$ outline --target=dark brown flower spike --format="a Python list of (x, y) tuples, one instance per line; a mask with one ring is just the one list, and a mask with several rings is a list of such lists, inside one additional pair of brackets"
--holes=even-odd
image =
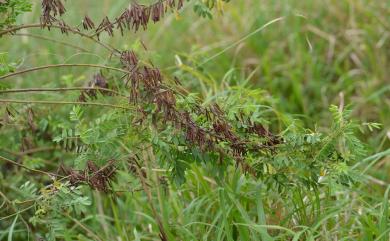
[(66, 10), (61, 0), (42, 0), (42, 5), (41, 24), (44, 26), (48, 26), (52, 24), (56, 19), (57, 21), (56, 16), (60, 15), (59, 16), (63, 15), (66, 11)]
[[(130, 72), (126, 75), (127, 83), (131, 82), (130, 102), (135, 103), (150, 103), (155, 104), (157, 108), (153, 114), (155, 120), (157, 115), (162, 114), (165, 122), (170, 122), (185, 134), (185, 139), (189, 145), (197, 147), (202, 151), (212, 151), (220, 154), (224, 156), (231, 155), (236, 161), (237, 165), (240, 165), (246, 171), (254, 174), (254, 172), (248, 164), (244, 161), (248, 150), (259, 150), (259, 147), (273, 146), (277, 144), (277, 138), (259, 124), (247, 123), (248, 128), (248, 133), (254, 133), (266, 137), (267, 141), (265, 145), (256, 143), (252, 143), (240, 137), (225, 118), (223, 110), (216, 104), (211, 105), (208, 109), (197, 105), (194, 106), (193, 111), (205, 115), (208, 120), (212, 121), (212, 128), (206, 128), (199, 125), (193, 120), (190, 112), (178, 110), (176, 106), (176, 97), (174, 92), (163, 85), (163, 76), (158, 68), (142, 65), (133, 51), (124, 51), (121, 55), (121, 61), (123, 68)], [(229, 154), (218, 147), (218, 143), (226, 143), (230, 148)], [(244, 120), (244, 116), (240, 116), (240, 120)], [(138, 100), (142, 98), (142, 102)]]
[(82, 23), (84, 29), (86, 30), (93, 29), (95, 28), (95, 24), (93, 22), (89, 17), (89, 16), (86, 15), (83, 20)]
[[(92, 80), (88, 83), (88, 87), (91, 87), (99, 89), (108, 89), (109, 87), (107, 80), (104, 77), (104, 76), (98, 73), (94, 75)], [(89, 90), (85, 90), (80, 93), (79, 100), (81, 102), (87, 102), (88, 99), (96, 99), (97, 97), (97, 92), (98, 90), (101, 94), (106, 95), (109, 93), (104, 90), (100, 90), (88, 89)]]
[[(124, 29), (132, 30), (136, 32), (142, 27), (145, 31), (149, 23), (150, 19), (155, 23), (161, 20), (169, 9), (173, 10), (177, 5), (177, 10), (176, 8), (175, 11), (181, 9), (183, 6), (183, 0), (178, 0), (176, 5), (176, 0), (159, 0), (159, 1), (149, 6), (141, 5), (137, 3), (132, 3), (128, 8), (124, 10), (120, 16), (116, 18), (113, 24), (117, 27), (115, 28), (119, 30), (123, 36)], [(103, 30), (101, 29), (95, 31), (97, 35)]]
[(115, 164), (115, 160), (111, 160), (107, 162), (107, 164), (99, 168), (93, 161), (89, 160), (85, 169), (83, 170), (78, 170), (68, 169), (63, 166), (60, 167), (60, 169), (65, 175), (69, 176), (69, 180), (72, 185), (77, 186), (83, 183), (87, 184), (93, 189), (104, 192), (109, 192), (109, 188), (111, 181), (114, 177), (116, 172)]
[(152, 15), (152, 19), (154, 23), (158, 22), (163, 17), (165, 12), (165, 8), (163, 2), (161, 1), (151, 6)]
[(63, 34), (68, 34), (69, 27), (67, 25), (63, 20), (61, 20), (58, 22), (61, 30), (62, 35)]
[(97, 34), (98, 33), (97, 35), (99, 38), (99, 34), (101, 31), (105, 31), (109, 34), (108, 35), (112, 37), (114, 35), (113, 30), (114, 25), (112, 24), (108, 18), (109, 17), (105, 17), (99, 25), (96, 30)]
[(178, 3), (177, 10), (180, 10), (183, 6), (184, 5), (183, 0), (178, 0)]

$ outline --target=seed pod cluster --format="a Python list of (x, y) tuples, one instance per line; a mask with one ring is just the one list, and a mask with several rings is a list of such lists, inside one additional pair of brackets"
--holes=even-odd
[(50, 27), (50, 26), (53, 22), (57, 21), (56, 16), (60, 16), (64, 14), (66, 11), (64, 5), (61, 0), (42, 0), (42, 9), (41, 22), (42, 26), (48, 26), (49, 29)]
[[(230, 154), (236, 161), (237, 165), (241, 165), (245, 170), (253, 173), (249, 165), (244, 163), (244, 158), (250, 148), (259, 150), (259, 147), (265, 148), (279, 144), (276, 137), (264, 128), (261, 124), (249, 122), (249, 118), (241, 116), (242, 120), (246, 120), (249, 127), (247, 133), (254, 133), (267, 140), (266, 144), (251, 143), (245, 140), (236, 133), (225, 117), (224, 112), (216, 103), (208, 107), (195, 106), (193, 112), (204, 115), (212, 124), (210, 128), (203, 127), (195, 122), (190, 112), (178, 109), (176, 105), (176, 98), (175, 93), (171, 89), (164, 86), (163, 81), (163, 77), (159, 69), (141, 64), (135, 52), (133, 51), (124, 51), (121, 55), (122, 68), (129, 72), (125, 77), (126, 83), (130, 83), (130, 103), (142, 105), (146, 103), (155, 104), (157, 108), (153, 114), (155, 116), (162, 114), (164, 126), (169, 121), (178, 129), (182, 131), (188, 144), (198, 147), (203, 152), (213, 151), (225, 156)], [(222, 153), (227, 152), (218, 147), (220, 142), (227, 143), (230, 148), (229, 153)]]
[[(136, 105), (145, 118), (149, 114), (142, 107), (148, 104), (157, 106), (152, 114), (153, 120), (159, 120), (165, 125), (170, 122), (183, 134), (188, 145), (196, 147), (205, 152), (215, 152), (223, 156), (229, 156), (236, 160), (236, 164), (242, 166), (244, 170), (251, 171), (249, 165), (244, 161), (249, 149), (253, 150), (271, 147), (279, 144), (278, 139), (258, 123), (253, 123), (242, 116), (240, 121), (245, 122), (248, 127), (245, 131), (249, 134), (256, 134), (261, 140), (266, 139), (266, 143), (255, 143), (249, 141), (238, 133), (225, 117), (224, 111), (216, 104), (207, 107), (195, 106), (193, 110), (185, 111), (178, 109), (176, 105), (176, 96), (172, 89), (165, 86), (163, 82), (163, 76), (159, 69), (150, 64), (141, 63), (134, 51), (119, 52), (122, 67), (127, 73), (124, 77), (126, 81), (126, 86), (130, 86), (130, 95), (129, 100), (130, 104)], [(93, 30), (96, 38), (104, 31), (110, 36), (114, 36), (114, 29), (119, 29), (122, 35), (125, 29), (136, 31), (140, 29), (146, 29), (150, 21), (157, 22), (161, 20), (169, 10), (180, 10), (183, 6), (183, 0), (161, 0), (149, 6), (133, 3), (112, 22), (106, 16), (96, 28), (91, 18), (85, 16), (82, 22), (84, 30)], [(55, 20), (59, 25), (63, 34), (72, 29), (63, 22), (55, 19), (56, 15), (61, 15), (66, 12), (61, 0), (42, 0), (43, 9), (42, 20), (43, 26), (50, 26)], [(102, 75), (95, 75), (89, 86), (97, 86), (101, 88), (108, 88), (107, 82)], [(87, 97), (96, 99), (96, 90), (89, 90), (81, 92), (79, 101), (87, 101)], [(203, 126), (194, 121), (193, 114), (205, 115), (209, 125)], [(220, 142), (229, 148), (221, 148)], [(81, 31), (76, 28), (72, 31)], [(143, 123), (142, 119), (138, 123)]]
[(86, 183), (93, 189), (104, 192), (108, 192), (109, 190), (110, 184), (115, 175), (116, 170), (115, 165), (115, 160), (109, 160), (105, 166), (99, 168), (93, 161), (89, 160), (85, 169), (81, 170), (68, 169), (63, 166), (60, 168), (65, 175), (69, 176), (70, 184), (76, 186), (81, 184)]
[[(105, 79), (103, 75), (99, 74), (95, 74), (92, 79), (88, 84), (88, 87), (92, 88), (103, 89), (108, 89), (109, 87), (107, 80)], [(79, 100), (81, 102), (86, 102), (88, 98), (91, 99), (96, 99), (97, 97), (97, 91), (104, 95), (108, 94), (105, 90), (101, 90), (87, 89), (89, 90), (84, 90), (80, 93)]]
[[(86, 15), (82, 21), (83, 30), (94, 30), (97, 37), (103, 32), (107, 32), (109, 36), (114, 36), (114, 29), (119, 29), (123, 36), (124, 29), (132, 30), (136, 32), (142, 27), (145, 31), (151, 19), (155, 23), (161, 20), (168, 11), (169, 10), (175, 11), (180, 10), (183, 6), (183, 0), (160, 0), (148, 6), (147, 6), (136, 3), (131, 3), (113, 22), (106, 16), (95, 29), (95, 24), (90, 17)], [(42, 6), (41, 23), (43, 27), (47, 27), (49, 29), (52, 24), (57, 23), (60, 27), (62, 33), (67, 33), (66, 29), (70, 27), (62, 20), (57, 19), (57, 16), (62, 16), (66, 11), (62, 0), (42, 0)], [(75, 28), (78, 32), (79, 29)]]

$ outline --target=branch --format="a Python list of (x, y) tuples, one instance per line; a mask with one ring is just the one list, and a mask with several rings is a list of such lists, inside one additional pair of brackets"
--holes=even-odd
[(105, 88), (93, 87), (69, 87), (67, 88), (36, 88), (16, 89), (12, 89), (0, 90), (0, 94), (7, 93), (14, 93), (33, 92), (46, 92), (44, 91), (53, 92), (71, 91), (76, 90), (97, 90), (106, 92), (110, 92), (116, 95), (128, 98), (128, 97), (123, 95), (116, 91), (109, 89)]
[(11, 73), (7, 75), (0, 76), (0, 80), (17, 75), (26, 73), (40, 70), (45, 69), (51, 68), (66, 67), (86, 67), (99, 68), (113, 70), (124, 73), (128, 74), (132, 74), (130, 72), (125, 70), (113, 67), (101, 65), (93, 64), (59, 64), (55, 65), (51, 65), (41, 66), (23, 70), (17, 72)]
[[(118, 53), (118, 50), (117, 50), (110, 46), (104, 43), (103, 43), (95, 38), (90, 36), (75, 29), (71, 28), (68, 26), (62, 26), (53, 24), (49, 27), (60, 29), (64, 29), (74, 34), (76, 34), (88, 39), (89, 39), (96, 43), (100, 45), (112, 53)], [(0, 32), (0, 37), (1, 37), (6, 34), (12, 33), (18, 30), (32, 28), (41, 28), (45, 27), (43, 25), (39, 23), (34, 23), (36, 24), (21, 25), (15, 26), (11, 28), (1, 31)]]
[(84, 52), (90, 53), (92, 51), (90, 51), (79, 46), (74, 45), (66, 42), (60, 41), (56, 39), (43, 36), (39, 35), (32, 34), (26, 33), (15, 33), (14, 36), (25, 36), (39, 39), (49, 41), (62, 45), (70, 47)]
[(0, 156), (0, 160), (2, 160), (11, 164), (14, 165), (18, 166), (32, 172), (34, 172), (50, 176), (64, 177), (63, 176), (53, 173), (46, 172), (41, 170), (30, 168), (24, 165), (14, 161), (2, 156)]
[(0, 103), (11, 103), (30, 104), (39, 104), (58, 105), (68, 105), (66, 104), (73, 105), (87, 105), (94, 106), (109, 107), (121, 109), (130, 110), (134, 110), (134, 108), (110, 104), (99, 103), (87, 102), (82, 102), (62, 101), (49, 101), (29, 100), (25, 100), (7, 99), (0, 99)]

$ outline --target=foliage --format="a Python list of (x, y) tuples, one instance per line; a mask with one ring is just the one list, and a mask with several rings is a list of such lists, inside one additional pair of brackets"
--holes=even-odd
[(15, 23), (18, 16), (26, 12), (32, 11), (31, 10), (32, 4), (27, 0), (1, 0), (0, 3), (0, 29)]
[(17, 66), (17, 63), (11, 62), (9, 62), (8, 57), (8, 53), (4, 52), (5, 53), (0, 53), (0, 74), (3, 75), (4, 75), (10, 72), (13, 72)]
[[(41, 6), (40, 24), (14, 25), (16, 16), (31, 9), (28, 1), (0, 1), (0, 13), (6, 13), (9, 19), (0, 26), (0, 41), (9, 47), (0, 57), (0, 240), (337, 240), (388, 240), (389, 221), (387, 165), (388, 147), (386, 105), (378, 104), (389, 88), (384, 83), (368, 85), (373, 93), (361, 94), (360, 83), (345, 85), (355, 74), (368, 73), (375, 67), (359, 59), (361, 45), (326, 47), (311, 34), (333, 39), (314, 27), (323, 23), (317, 18), (311, 20), (285, 14), (285, 27), (262, 33), (264, 16), (258, 13), (261, 5), (271, 10), (273, 5), (253, 1), (201, 0), (188, 1), (170, 0), (140, 4), (132, 2), (123, 10), (121, 5), (105, 5), (111, 16), (104, 17), (95, 14), (94, 9), (79, 7), (88, 14), (81, 18), (71, 1), (43, 0)], [(240, 27), (252, 32), (227, 46), (217, 34), (236, 34)], [(18, 29), (30, 30), (23, 45), (13, 46), (18, 37)], [(209, 18), (223, 11), (224, 15), (209, 21), (185, 12), (188, 4), (198, 16)], [(368, 32), (360, 38), (373, 35), (370, 23), (355, 22)], [(289, 37), (280, 42), (274, 33), (285, 29)], [(345, 6), (338, 3), (333, 7), (343, 13), (332, 21), (344, 18)], [(386, 45), (386, 35), (384, 31), (376, 47)], [(362, 15), (360, 6), (355, 4), (350, 10)], [(37, 49), (45, 56), (28, 57)], [(312, 6), (296, 2), (309, 13)], [(191, 36), (177, 36), (192, 28)], [(257, 57), (255, 52), (268, 53), (272, 49), (272, 54)], [(364, 109), (365, 101), (378, 103)], [(329, 28), (343, 29), (336, 21)], [(370, 111), (383, 114), (378, 120)], [(353, 104), (345, 106), (345, 100), (356, 100)], [(337, 58), (329, 57), (335, 51), (341, 55)], [(39, 16), (33, 15), (30, 23), (35, 23)], [(273, 38), (282, 44), (273, 47)], [(386, 70), (378, 67), (378, 77)], [(170, 61), (175, 58), (177, 65), (172, 67)], [(286, 12), (290, 3), (283, 3)], [(270, 34), (272, 40), (262, 40)], [(156, 48), (156, 53), (151, 50), (149, 44)], [(312, 48), (309, 53), (302, 45)], [(336, 83), (325, 82), (324, 77)]]

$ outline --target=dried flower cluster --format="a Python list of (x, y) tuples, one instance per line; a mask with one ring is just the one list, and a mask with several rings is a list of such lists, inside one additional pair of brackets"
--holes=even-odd
[(82, 23), (84, 29), (86, 30), (93, 29), (95, 28), (95, 24), (93, 22), (90, 18), (90, 17), (86, 15), (83, 20)]
[(247, 126), (246, 127), (245, 131), (248, 133), (255, 134), (259, 137), (261, 138), (265, 138), (266, 142), (265, 144), (268, 146), (274, 146), (281, 143), (283, 141), (278, 137), (276, 136), (272, 133), (267, 130), (263, 125), (259, 123), (255, 123), (250, 120), (251, 119), (247, 117), (242, 113), (240, 113), (239, 116), (235, 116), (237, 121), (243, 124), (243, 126)]
[(106, 165), (100, 168), (92, 161), (88, 161), (85, 169), (80, 171), (66, 168), (62, 166), (61, 168), (63, 173), (68, 176), (69, 176), (69, 180), (72, 185), (78, 185), (84, 183), (86, 183), (93, 189), (104, 192), (108, 192), (109, 190), (110, 183), (114, 176), (116, 171), (115, 165), (115, 160), (108, 161)]
[[(164, 86), (163, 82), (163, 78), (160, 70), (152, 65), (141, 64), (136, 54), (132, 51), (125, 51), (120, 54), (120, 60), (123, 69), (129, 73), (125, 75), (126, 85), (130, 85), (130, 103), (135, 104), (140, 104), (139, 110), (143, 113), (143, 116), (147, 116), (141, 105), (144, 104), (156, 104), (156, 110), (153, 115), (155, 121), (159, 115), (163, 116), (164, 123), (169, 122), (184, 133), (186, 140), (189, 144), (197, 147), (202, 151), (212, 151), (220, 154), (220, 156), (231, 155), (236, 161), (237, 165), (241, 165), (246, 171), (251, 171), (248, 165), (244, 163), (245, 156), (249, 150), (258, 150), (279, 144), (280, 140), (258, 123), (252, 123), (249, 119), (242, 116), (238, 119), (247, 126), (246, 133), (255, 134), (261, 138), (260, 144), (250, 142), (238, 134), (226, 119), (223, 112), (219, 106), (215, 104), (207, 108), (198, 106), (192, 111), (206, 116), (207, 120), (211, 123), (211, 127), (204, 127), (196, 123), (192, 117), (190, 112), (177, 109), (175, 93), (171, 89)], [(161, 0), (149, 6), (133, 3), (112, 22), (106, 16), (96, 28), (94, 22), (86, 15), (81, 24), (85, 30), (93, 30), (98, 39), (101, 32), (107, 32), (109, 36), (114, 36), (114, 29), (119, 29), (122, 35), (125, 29), (137, 31), (141, 28), (146, 29), (150, 21), (157, 22), (166, 14), (168, 10), (180, 10), (183, 6), (183, 0)], [(56, 20), (55, 16), (64, 14), (65, 10), (61, 0), (42, 0), (43, 9), (42, 20), (43, 25), (50, 25), (54, 21), (58, 22), (62, 32), (65, 33), (71, 28), (62, 21)], [(107, 82), (102, 75), (95, 75), (93, 80), (89, 83), (89, 87), (109, 88)], [(80, 93), (79, 101), (87, 101), (87, 97), (94, 99), (96, 96), (96, 90), (87, 90)], [(218, 143), (226, 143), (230, 150), (226, 151), (219, 147)], [(265, 143), (261, 143), (264, 139)]]
[(64, 14), (66, 10), (61, 0), (42, 0), (42, 9), (41, 22), (43, 26), (48, 26), (48, 29), (53, 22), (57, 21), (56, 16), (60, 16)]
[[(133, 3), (118, 16), (112, 23), (106, 15), (96, 29), (95, 28), (95, 24), (90, 17), (86, 15), (82, 21), (82, 25), (85, 30), (95, 30), (95, 33), (98, 38), (101, 32), (107, 32), (109, 36), (113, 36), (115, 28), (120, 30), (122, 36), (125, 29), (137, 31), (142, 27), (145, 31), (151, 19), (155, 23), (161, 20), (167, 12), (169, 10), (175, 11), (180, 10), (183, 6), (184, 0), (160, 0), (155, 3), (148, 6), (142, 5), (137, 3)], [(50, 28), (51, 25), (56, 22), (60, 25), (62, 33), (67, 33), (66, 29), (69, 28), (63, 20), (58, 20), (55, 16), (60, 16), (67, 12), (61, 0), (42, 0), (42, 11), (41, 22), (42, 26)]]
[[(176, 109), (176, 98), (174, 92), (163, 85), (163, 77), (158, 68), (142, 65), (133, 51), (124, 51), (121, 55), (121, 61), (123, 68), (129, 72), (126, 77), (128, 83), (130, 83), (131, 89), (130, 102), (135, 103), (154, 103), (157, 107), (154, 115), (162, 114), (164, 119), (164, 123), (170, 122), (185, 133), (186, 141), (190, 144), (198, 147), (203, 151), (215, 151), (222, 155), (227, 154), (218, 148), (217, 144), (221, 142), (229, 143), (231, 154), (238, 164), (240, 164), (247, 171), (251, 171), (248, 165), (243, 163), (244, 157), (247, 153), (249, 148), (254, 149), (261, 147), (272, 146), (280, 143), (275, 136), (258, 123), (253, 123), (248, 119), (246, 124), (249, 126), (247, 132), (256, 134), (261, 137), (267, 140), (266, 145), (261, 145), (254, 143), (250, 143), (242, 139), (233, 129), (224, 116), (224, 113), (218, 105), (214, 104), (207, 108), (198, 106), (195, 108), (197, 112), (206, 116), (208, 120), (212, 122), (212, 128), (205, 128), (195, 123), (189, 112)], [(141, 97), (143, 101), (140, 101)]]
[[(93, 77), (93, 79), (88, 83), (88, 87), (93, 88), (103, 89), (107, 89), (110, 87), (109, 86), (106, 80), (103, 75), (99, 74), (95, 74)], [(86, 102), (88, 98), (92, 99), (96, 99), (97, 97), (97, 90), (91, 89), (89, 89), (81, 92), (79, 97), (79, 101), (84, 102)], [(104, 90), (98, 90), (101, 94), (106, 94), (108, 93)]]
[(113, 34), (113, 29), (118, 28), (123, 36), (124, 29), (132, 30), (136, 32), (142, 27), (145, 31), (150, 20), (151, 20), (155, 23), (161, 20), (169, 9), (174, 10), (180, 10), (183, 6), (183, 0), (161, 0), (149, 6), (142, 5), (135, 3), (131, 4), (120, 16), (116, 18), (114, 22), (110, 22), (106, 16), (99, 25), (99, 27), (95, 30), (98, 37), (102, 31), (106, 31), (111, 37)]

